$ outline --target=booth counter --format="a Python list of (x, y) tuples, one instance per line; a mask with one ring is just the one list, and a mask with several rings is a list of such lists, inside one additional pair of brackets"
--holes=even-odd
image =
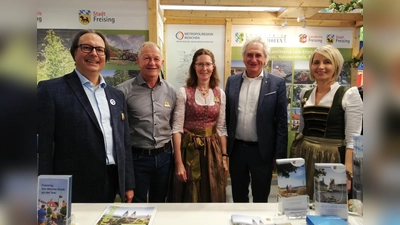
[[(146, 204), (132, 203), (136, 206), (155, 206), (157, 210), (152, 225), (205, 225), (231, 225), (231, 214), (237, 214), (255, 216), (268, 217), (270, 218), (276, 215), (278, 207), (278, 203), (150, 203)], [(73, 220), (75, 221), (75, 225), (94, 225), (98, 220), (106, 208), (109, 204), (87, 204), (73, 203), (72, 208)], [(350, 225), (363, 225), (363, 217), (349, 214), (348, 223)], [(306, 225), (306, 219), (295, 219), (289, 220), (292, 225)], [(130, 204), (117, 203), (112, 205), (126, 206)], [(310, 210), (310, 214), (314, 215), (314, 211)]]

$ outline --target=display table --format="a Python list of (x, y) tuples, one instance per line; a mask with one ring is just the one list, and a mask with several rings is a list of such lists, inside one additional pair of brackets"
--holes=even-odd
[[(145, 204), (131, 203), (137, 206), (155, 206), (157, 209), (153, 225), (206, 225), (231, 225), (231, 214), (253, 215), (251, 216), (271, 217), (276, 215), (277, 203), (156, 203), (158, 204), (152, 203)], [(72, 206), (72, 212), (75, 221), (75, 225), (94, 225), (97, 221), (102, 213), (109, 204), (86, 204), (74, 203)], [(349, 215), (348, 224), (351, 225), (363, 225), (363, 217)], [(306, 225), (305, 219), (297, 219), (289, 221), (294, 225)], [(117, 203), (112, 205), (126, 205)], [(312, 210), (309, 214), (313, 214)]]

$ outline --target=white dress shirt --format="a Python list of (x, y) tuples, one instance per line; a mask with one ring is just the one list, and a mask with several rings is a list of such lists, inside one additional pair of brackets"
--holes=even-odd
[(263, 76), (263, 72), (260, 73), (258, 77), (252, 78), (247, 77), (246, 71), (242, 74), (243, 80), (240, 91), (239, 95), (238, 110), (238, 120), (237, 122), (235, 138), (240, 140), (247, 141), (258, 142), (256, 121), (257, 109), (259, 97)]
[(116, 164), (113, 153), (114, 146), (110, 111), (107, 98), (104, 90), (106, 86), (105, 80), (100, 74), (100, 84), (95, 88), (92, 83), (77, 70), (75, 70), (83, 86), (83, 88), (90, 102), (104, 137), (104, 143), (106, 151), (106, 165), (112, 165)]

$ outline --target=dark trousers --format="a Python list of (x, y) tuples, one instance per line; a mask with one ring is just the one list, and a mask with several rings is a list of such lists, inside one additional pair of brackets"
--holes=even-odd
[[(133, 158), (135, 181), (136, 186), (134, 190), (134, 197), (132, 202), (141, 203), (151, 202), (154, 203), (162, 203), (166, 201), (166, 199), (169, 181), (171, 168), (170, 164), (171, 160), (171, 148), (157, 155), (150, 155), (150, 156), (137, 153), (133, 153)], [(148, 193), (148, 199), (146, 198)]]
[[(105, 168), (107, 168), (106, 177), (105, 191), (104, 198), (104, 202), (107, 203), (112, 203), (115, 201), (116, 195), (118, 191), (119, 186), (118, 183), (118, 173), (117, 166), (115, 165), (109, 165)], [(126, 193), (122, 193), (120, 194), (124, 194)]]
[(253, 198), (253, 202), (268, 202), (268, 198), (270, 191), (273, 165), (264, 162), (261, 157), (260, 151), (258, 146), (249, 146), (235, 141), (231, 155), (230, 154), (229, 168), (231, 179), (233, 202), (249, 202), (249, 185), (251, 181), (251, 187)]

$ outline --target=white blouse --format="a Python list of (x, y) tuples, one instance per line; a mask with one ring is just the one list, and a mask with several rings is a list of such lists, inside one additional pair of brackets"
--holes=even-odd
[[(345, 112), (345, 132), (346, 148), (353, 148), (353, 136), (361, 133), (362, 126), (363, 108), (363, 103), (358, 90), (357, 87), (350, 87), (345, 93), (342, 100), (342, 107)], [(336, 92), (340, 86), (336, 81), (331, 87), (331, 89), (320, 101), (318, 105), (321, 106), (331, 107), (332, 105), (333, 99)], [(315, 106), (315, 99), (316, 89), (315, 87), (306, 102), (304, 106)], [(300, 123), (299, 132), (302, 132), (304, 125), (304, 121), (302, 113), (300, 119)], [(301, 91), (301, 100), (303, 98), (305, 91)]]
[[(185, 88), (181, 87), (177, 92), (177, 98), (176, 105), (174, 111), (174, 115), (172, 129), (172, 133), (176, 133), (180, 132), (183, 133), (185, 113), (186, 95)], [(221, 98), (221, 103), (219, 112), (219, 116), (216, 125), (217, 133), (221, 136), (227, 136), (225, 108), (226, 106), (226, 96), (223, 90), (220, 88)], [(214, 98), (214, 94), (212, 90), (213, 89), (209, 89), (209, 93), (206, 99), (202, 98), (200, 91), (196, 89), (195, 94), (195, 101), (197, 105), (204, 106), (211, 106), (215, 105)]]

